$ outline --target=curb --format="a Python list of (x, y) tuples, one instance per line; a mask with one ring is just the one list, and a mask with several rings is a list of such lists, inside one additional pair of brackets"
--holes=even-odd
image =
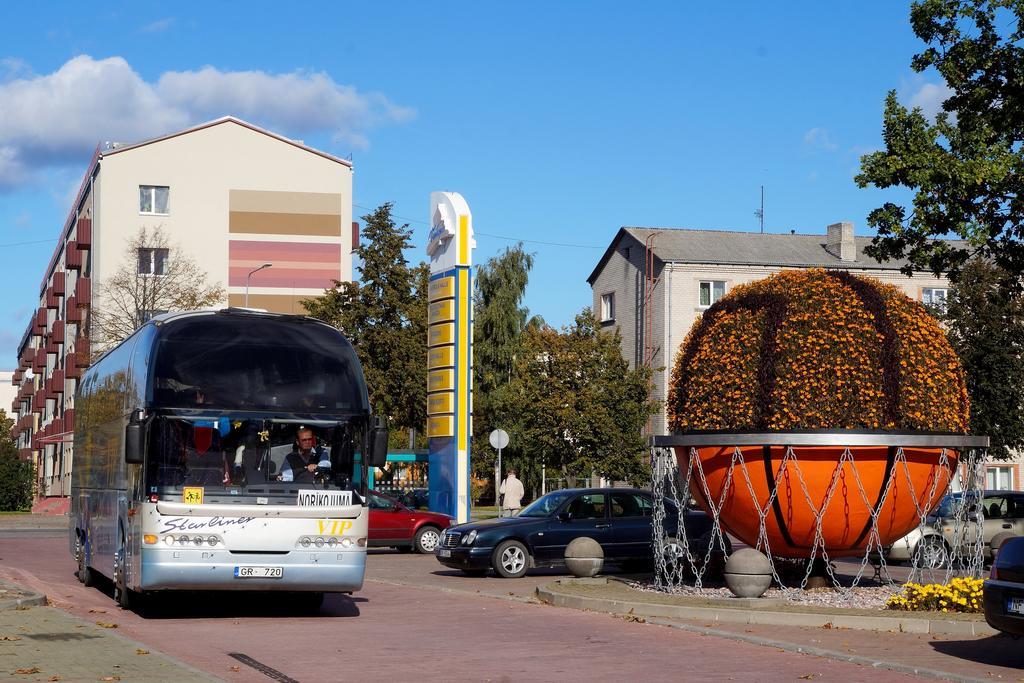
[(46, 606), (48, 601), (45, 595), (37, 592), (30, 591), (19, 586), (4, 581), (0, 581), (0, 588), (24, 593), (23, 597), (11, 599), (0, 599), (0, 610), (17, 609), (21, 607), (40, 606)]
[(838, 628), (954, 636), (990, 636), (999, 633), (984, 622), (924, 619), (911, 617), (884, 617), (824, 614), (809, 612), (778, 612), (766, 610), (708, 607), (698, 607), (636, 602), (569, 595), (556, 590), (565, 580), (561, 579), (537, 588), (537, 597), (543, 602), (556, 606), (656, 618), (680, 619), (765, 625), (802, 626), (819, 628), (829, 626)]
[(710, 628), (672, 622), (652, 618), (648, 623), (682, 630), (703, 635), (709, 635), (761, 646), (768, 646), (794, 653), (805, 654), (822, 658), (847, 662), (875, 669), (887, 670), (960, 683), (979, 683), (992, 680), (964, 676), (939, 670), (916, 667), (909, 665), (884, 661), (818, 647), (799, 645), (783, 641), (741, 634)]

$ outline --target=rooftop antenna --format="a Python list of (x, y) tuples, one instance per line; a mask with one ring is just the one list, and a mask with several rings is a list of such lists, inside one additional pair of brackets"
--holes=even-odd
[(762, 184), (761, 189), (761, 204), (759, 209), (755, 210), (754, 215), (759, 219), (760, 225), (760, 233), (763, 234), (764, 232), (764, 187)]

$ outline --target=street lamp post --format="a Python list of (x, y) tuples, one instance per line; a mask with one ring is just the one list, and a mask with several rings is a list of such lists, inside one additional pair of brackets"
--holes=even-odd
[(251, 271), (247, 275), (246, 281), (245, 296), (245, 301), (244, 306), (248, 309), (249, 297), (249, 285), (250, 279), (252, 275), (261, 270), (271, 267), (273, 263), (266, 263)]

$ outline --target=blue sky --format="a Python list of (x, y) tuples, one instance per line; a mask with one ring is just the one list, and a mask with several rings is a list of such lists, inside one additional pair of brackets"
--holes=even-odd
[(411, 260), (423, 259), (430, 191), (451, 190), (464, 194), (474, 215), (478, 264), (520, 239), (536, 259), (525, 304), (552, 324), (563, 325), (592, 300), (585, 280), (620, 225), (756, 230), (760, 188), (764, 184), (766, 231), (823, 233), (828, 222), (853, 220), (857, 234), (868, 234), (866, 214), (886, 199), (906, 200), (905, 194), (858, 189), (852, 181), (862, 154), (881, 146), (881, 110), (886, 92), (895, 88), (903, 101), (936, 110), (944, 89), (935, 76), (913, 74), (908, 63), (921, 46), (908, 25), (909, 3), (885, 0), (858, 3), (464, 2), (328, 3), (294, 6), (254, 1), (246, 3), (16, 3), (2, 9), (4, 37), (0, 45), (0, 297), (0, 367), (13, 367), (16, 345), (38, 300), (38, 285), (93, 147), (105, 139), (132, 142), (231, 113), (339, 156), (354, 156), (354, 213), (359, 216), (388, 200), (415, 231)]

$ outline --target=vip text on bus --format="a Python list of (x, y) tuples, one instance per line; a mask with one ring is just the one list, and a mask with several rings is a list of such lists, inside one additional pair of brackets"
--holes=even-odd
[(371, 414), (363, 372), (353, 348), (338, 330), (315, 319), (234, 309), (160, 315), (100, 358), (83, 376), (76, 398), (70, 539), (80, 581), (92, 585), (99, 572), (113, 581), (116, 600), (127, 609), (154, 592), (185, 590), (294, 591), (305, 605), (319, 606), (325, 592), (353, 592), (363, 587), (368, 520), (366, 467), (384, 465), (388, 433)]

